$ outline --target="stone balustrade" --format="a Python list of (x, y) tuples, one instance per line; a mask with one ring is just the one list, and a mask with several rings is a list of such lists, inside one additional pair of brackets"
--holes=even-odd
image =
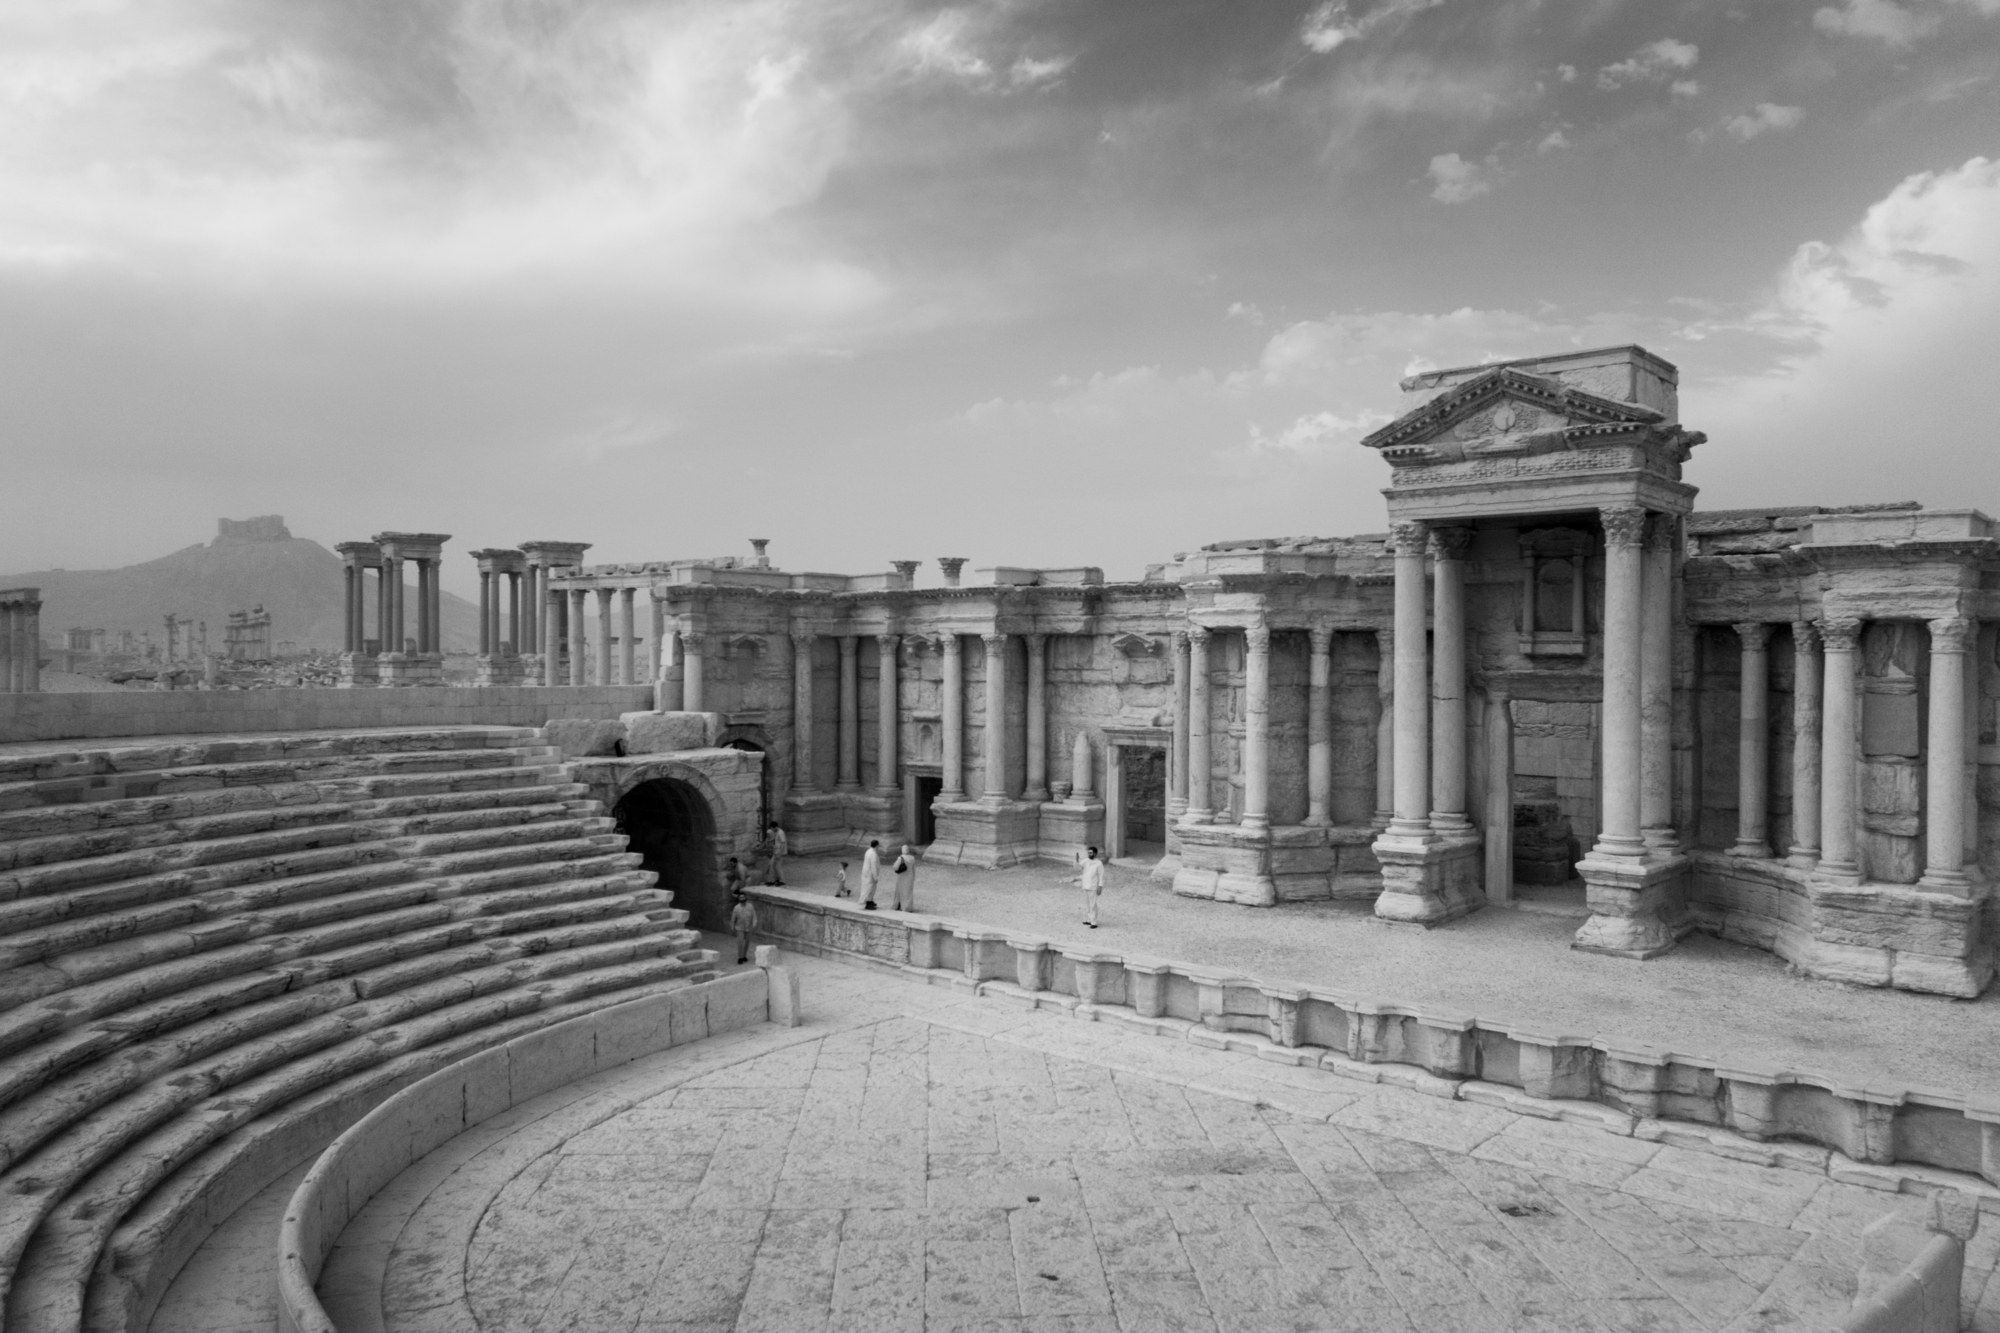
[(1891, 1191), (1945, 1186), (1979, 1191), (1983, 1209), (2000, 1210), (2000, 1099), (1929, 1088), (1860, 1087), (1776, 1066), (1725, 1065), (1704, 1057), (1593, 1037), (1498, 1026), (1466, 1014), (1390, 1003), (1336, 991), (1273, 984), (1171, 961), (1137, 958), (907, 914), (862, 911), (846, 902), (782, 889), (754, 888), (763, 938), (802, 953), (861, 961), (921, 975), (928, 981), (1095, 1021), (1115, 1022), (1213, 1047), (1535, 1115), (1595, 1124), (1611, 1132), (1694, 1147)]

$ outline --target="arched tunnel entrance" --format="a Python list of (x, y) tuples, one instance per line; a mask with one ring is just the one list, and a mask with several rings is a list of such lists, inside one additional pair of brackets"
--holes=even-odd
[(729, 906), (716, 866), (714, 849), (715, 821), (707, 803), (693, 785), (675, 778), (661, 777), (642, 782), (617, 801), (612, 813), (632, 850), (644, 857), (644, 868), (658, 873), (660, 887), (672, 892), (674, 905), (689, 912), (691, 927), (705, 931), (727, 931)]

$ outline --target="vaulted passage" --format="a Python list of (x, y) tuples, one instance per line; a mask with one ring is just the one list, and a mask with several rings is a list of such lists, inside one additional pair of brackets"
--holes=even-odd
[(719, 931), (727, 929), (728, 903), (716, 868), (714, 848), (715, 822), (707, 803), (692, 785), (675, 778), (658, 778), (640, 784), (617, 802), (613, 813), (632, 850), (643, 857), (643, 868), (657, 872), (659, 887), (672, 893), (674, 906), (690, 912), (690, 924), (700, 930)]

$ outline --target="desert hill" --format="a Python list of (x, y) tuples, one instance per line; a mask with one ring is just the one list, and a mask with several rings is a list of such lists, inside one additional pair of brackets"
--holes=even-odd
[[(113, 643), (124, 629), (162, 644), (167, 614), (207, 621), (209, 649), (220, 654), (228, 613), (262, 605), (272, 618), (272, 643), (293, 642), (301, 651), (341, 649), (344, 584), (341, 558), (314, 540), (292, 537), (279, 515), (242, 521), (220, 520), (218, 537), (152, 561), (113, 570), (48, 570), (0, 575), (0, 587), (33, 586), (41, 588), (43, 639), (50, 646), (60, 645), (68, 627), (103, 628)], [(448, 652), (477, 650), (477, 606), (447, 592), (441, 597), (443, 641)], [(416, 585), (407, 583), (406, 633), (415, 634)]]

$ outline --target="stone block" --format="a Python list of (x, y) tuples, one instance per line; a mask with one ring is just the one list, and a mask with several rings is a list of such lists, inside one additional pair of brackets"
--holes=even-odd
[(557, 719), (549, 721), (543, 730), (548, 742), (558, 748), (566, 759), (614, 755), (625, 738), (625, 726), (617, 720), (595, 719)]
[(707, 712), (638, 712), (623, 714), (620, 719), (625, 731), (626, 754), (650, 754), (709, 748), (715, 745), (726, 725), (722, 714)]
[(798, 1027), (802, 1021), (800, 986), (800, 975), (792, 968), (764, 964), (759, 960), (769, 980), (769, 1021), (784, 1027)]

